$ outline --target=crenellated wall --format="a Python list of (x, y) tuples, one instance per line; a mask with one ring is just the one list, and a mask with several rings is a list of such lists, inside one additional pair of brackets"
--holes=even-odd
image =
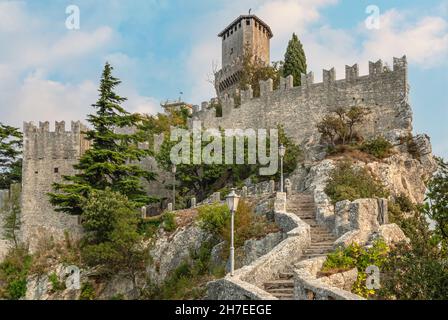
[(68, 231), (74, 236), (79, 235), (80, 229), (78, 218), (64, 213), (55, 212), (49, 201), (47, 193), (52, 191), (52, 183), (62, 181), (63, 175), (71, 175), (75, 173), (73, 166), (84, 152), (89, 148), (89, 142), (85, 140), (82, 132), (87, 129), (79, 122), (72, 122), (70, 130), (66, 132), (65, 122), (55, 122), (55, 131), (50, 131), (50, 122), (40, 122), (39, 128), (32, 123), (24, 122), (24, 151), (22, 193), (22, 220), (21, 233), (22, 239), (30, 244), (30, 250), (34, 251), (40, 238), (46, 236), (51, 236), (57, 240), (63, 239), (64, 232)]
[(394, 59), (392, 71), (380, 61), (369, 63), (369, 75), (360, 76), (358, 65), (346, 66), (344, 79), (336, 80), (336, 72), (334, 68), (330, 70), (323, 70), (323, 82), (314, 84), (314, 76), (312, 72), (306, 75), (302, 75), (302, 85), (294, 88), (292, 76), (281, 79), (279, 88), (274, 91), (272, 79), (260, 82), (260, 97), (254, 98), (252, 88), (241, 92), (241, 105), (236, 108), (232, 97), (224, 96), (221, 102), (223, 109), (223, 117), (216, 117), (215, 109), (207, 109), (209, 103), (203, 103), (201, 110), (197, 108), (193, 114), (193, 120), (202, 120), (204, 128), (230, 128), (234, 129), (259, 128), (274, 128), (279, 124), (283, 125), (288, 135), (293, 138), (295, 142), (303, 145), (316, 144), (320, 138), (315, 125), (331, 110), (337, 107), (345, 107), (360, 106), (368, 108), (371, 112), (360, 130), (366, 137), (378, 135), (385, 135), (389, 132), (399, 130), (407, 132), (412, 132), (412, 112), (408, 102), (409, 93), (406, 56)]

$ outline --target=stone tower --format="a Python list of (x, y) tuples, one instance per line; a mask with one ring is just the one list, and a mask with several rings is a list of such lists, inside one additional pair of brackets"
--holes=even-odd
[(65, 232), (69, 232), (72, 236), (77, 237), (81, 229), (78, 223), (78, 218), (64, 213), (55, 212), (53, 206), (49, 203), (48, 192), (52, 192), (52, 183), (61, 181), (64, 175), (73, 175), (75, 171), (73, 165), (77, 163), (82, 154), (89, 148), (89, 142), (85, 140), (82, 132), (87, 129), (79, 122), (72, 122), (70, 131), (65, 131), (65, 122), (56, 122), (54, 132), (50, 132), (49, 122), (41, 122), (38, 128), (32, 123), (24, 122), (23, 176), (22, 201), (22, 218), (21, 235), (23, 240), (29, 244), (31, 252), (35, 250), (39, 240), (44, 237), (52, 237), (56, 240), (62, 240)]
[(271, 29), (268, 25), (255, 15), (241, 15), (223, 30), (218, 36), (222, 38), (222, 69), (215, 74), (215, 85), (219, 97), (225, 94), (232, 94), (235, 90), (240, 79), (245, 50), (249, 50), (253, 58), (263, 63), (270, 64), (270, 40), (273, 36)]

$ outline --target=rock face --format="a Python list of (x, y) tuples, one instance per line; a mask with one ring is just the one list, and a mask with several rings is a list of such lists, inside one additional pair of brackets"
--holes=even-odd
[(285, 237), (284, 233), (280, 232), (275, 233), (268, 234), (268, 235), (261, 239), (252, 239), (245, 242), (244, 247), (244, 258), (242, 264), (244, 265), (248, 265), (262, 256), (269, 252), (282, 241)]
[(339, 202), (335, 205), (335, 226), (334, 233), (340, 237), (335, 243), (335, 247), (341, 246), (346, 247), (352, 243), (356, 243), (361, 245), (365, 245), (380, 237), (389, 245), (403, 241), (408, 241), (401, 229), (395, 224), (388, 224), (387, 211), (387, 200), (383, 199), (359, 199), (352, 202), (346, 200)]
[(178, 229), (172, 234), (161, 231), (157, 237), (157, 239), (151, 247), (150, 252), (152, 263), (148, 266), (147, 271), (151, 281), (160, 285), (170, 272), (174, 270), (182, 263), (186, 260), (190, 259), (190, 254), (192, 250), (198, 250), (204, 242), (210, 238), (210, 235), (201, 230), (197, 224), (193, 223)]
[(412, 156), (406, 153), (399, 153), (401, 154), (396, 154), (386, 159), (382, 162), (374, 162), (366, 164), (367, 168), (385, 185), (392, 195), (397, 196), (404, 194), (412, 201), (415, 203), (421, 203), (423, 202), (426, 189), (426, 183), (436, 169), (436, 164), (431, 154), (422, 155), (420, 159), (421, 160), (413, 159)]

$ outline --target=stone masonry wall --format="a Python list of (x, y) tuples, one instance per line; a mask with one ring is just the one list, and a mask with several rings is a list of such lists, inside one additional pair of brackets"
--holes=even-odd
[(22, 221), (21, 232), (22, 240), (29, 243), (31, 252), (35, 250), (39, 240), (44, 237), (52, 237), (56, 240), (62, 240), (66, 230), (74, 237), (78, 236), (81, 231), (77, 217), (55, 212), (53, 207), (49, 202), (48, 193), (52, 191), (52, 183), (61, 181), (64, 175), (73, 175), (75, 171), (73, 165), (77, 163), (80, 157), (89, 147), (89, 143), (82, 133), (86, 128), (79, 122), (72, 122), (70, 131), (65, 131), (65, 122), (56, 122), (55, 131), (50, 132), (49, 122), (41, 122), (39, 127), (25, 121), (24, 126), (23, 182), (22, 201)]
[(251, 88), (241, 93), (241, 105), (235, 109), (233, 98), (227, 96), (223, 98), (223, 117), (216, 117), (215, 109), (207, 109), (209, 103), (202, 103), (202, 110), (196, 109), (191, 120), (200, 120), (205, 128), (243, 129), (274, 128), (279, 124), (283, 125), (287, 134), (299, 144), (305, 146), (318, 144), (319, 140), (316, 124), (330, 111), (337, 107), (363, 106), (372, 111), (360, 130), (365, 137), (384, 135), (397, 130), (412, 132), (412, 113), (408, 100), (409, 90), (407, 72), (407, 59), (403, 58), (394, 58), (393, 71), (384, 66), (381, 60), (375, 63), (369, 61), (369, 75), (359, 76), (359, 69), (357, 64), (351, 67), (347, 66), (345, 79), (336, 80), (336, 73), (334, 69), (323, 71), (323, 83), (314, 83), (313, 72), (302, 76), (302, 85), (298, 87), (293, 87), (292, 76), (282, 79), (278, 90), (273, 91), (273, 81), (269, 80), (260, 82), (261, 96), (254, 99)]

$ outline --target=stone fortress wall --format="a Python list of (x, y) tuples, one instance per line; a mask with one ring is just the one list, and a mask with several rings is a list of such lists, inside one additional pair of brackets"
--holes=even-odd
[(260, 97), (254, 98), (252, 88), (241, 92), (241, 105), (236, 108), (233, 98), (226, 95), (222, 97), (222, 117), (217, 117), (214, 109), (209, 107), (209, 102), (202, 103), (201, 108), (195, 106), (191, 121), (201, 120), (204, 128), (244, 129), (276, 128), (278, 124), (282, 124), (287, 134), (297, 143), (305, 147), (318, 144), (319, 135), (316, 126), (328, 112), (338, 107), (348, 108), (354, 106), (360, 106), (368, 108), (371, 112), (360, 130), (365, 137), (383, 135), (387, 137), (398, 131), (405, 133), (412, 133), (412, 112), (408, 100), (409, 89), (407, 63), (406, 56), (393, 59), (393, 70), (384, 65), (380, 59), (377, 63), (369, 62), (369, 75), (360, 76), (358, 65), (346, 66), (346, 72), (345, 79), (336, 80), (336, 70), (323, 70), (323, 83), (314, 83), (313, 72), (302, 76), (302, 85), (298, 87), (293, 87), (293, 77), (281, 78), (279, 90), (273, 91), (273, 83), (271, 79), (260, 82)]
[(22, 240), (29, 243), (31, 251), (35, 250), (41, 236), (51, 236), (56, 240), (63, 239), (65, 230), (73, 236), (79, 235), (81, 229), (78, 223), (78, 217), (55, 211), (48, 199), (48, 193), (52, 191), (52, 184), (61, 181), (63, 176), (75, 174), (74, 166), (89, 147), (89, 143), (82, 132), (87, 128), (79, 122), (72, 122), (70, 130), (66, 132), (65, 122), (55, 122), (55, 130), (51, 132), (49, 122), (40, 122), (39, 128), (32, 123), (24, 123), (23, 177), (22, 202), (22, 220), (21, 232)]

